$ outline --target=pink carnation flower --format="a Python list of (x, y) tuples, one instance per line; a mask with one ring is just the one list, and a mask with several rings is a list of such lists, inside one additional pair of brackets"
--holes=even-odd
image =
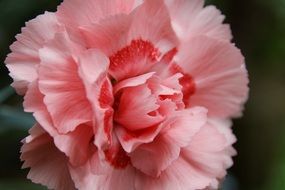
[(78, 189), (83, 190), (184, 190), (217, 189), (227, 170), (232, 164), (232, 157), (236, 152), (231, 146), (236, 140), (230, 128), (231, 123), (230, 119), (241, 115), (242, 107), (247, 98), (248, 90), (248, 79), (243, 56), (231, 41), (232, 37), (229, 25), (223, 24), (224, 16), (213, 6), (204, 7), (202, 0), (66, 0), (58, 8), (56, 13), (47, 12), (28, 22), (17, 37), (17, 41), (11, 46), (12, 53), (7, 56), (6, 64), (14, 81), (12, 85), (24, 98), (25, 111), (32, 112), (37, 121), (30, 134), (23, 142), (21, 159), (25, 162), (23, 166), (31, 168), (28, 177), (32, 181), (46, 186), (51, 189), (62, 190)]

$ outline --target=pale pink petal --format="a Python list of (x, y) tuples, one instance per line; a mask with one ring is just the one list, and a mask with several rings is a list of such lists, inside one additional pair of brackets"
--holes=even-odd
[(231, 130), (232, 125), (232, 121), (228, 119), (222, 119), (224, 120), (217, 118), (208, 118), (208, 122), (212, 125), (214, 125), (219, 131), (221, 133), (226, 137), (228, 144), (229, 145), (231, 145), (237, 141), (236, 137), (235, 136), (232, 132), (232, 128)]
[(146, 85), (140, 85), (140, 86), (129, 88), (124, 90), (120, 99), (118, 108), (116, 114), (114, 118), (117, 123), (131, 131), (142, 129), (153, 126), (157, 124), (163, 120), (163, 117), (159, 115), (152, 116), (150, 113), (157, 110), (159, 106), (156, 102), (156, 96), (152, 95), (150, 89), (148, 89)]
[(202, 106), (207, 108), (209, 112), (209, 116), (220, 117), (224, 118), (231, 117), (235, 117), (241, 114), (242, 107), (248, 96), (248, 79), (243, 57), (240, 51), (233, 45), (229, 43), (212, 39), (205, 36), (198, 36), (200, 37), (193, 38), (189, 41), (183, 44), (175, 58), (175, 60), (182, 68), (184, 72), (192, 76), (195, 83), (195, 90), (194, 94), (190, 96), (189, 102), (190, 106)]
[(93, 129), (91, 126), (85, 125), (80, 125), (73, 131), (62, 135), (60, 134), (54, 137), (54, 142), (56, 146), (61, 151), (66, 154), (67, 158), (68, 157), (71, 164), (76, 166), (84, 164), (88, 159), (96, 148), (94, 144), (93, 143), (93, 135), (94, 137)]
[[(192, 139), (195, 135), (206, 122), (207, 120), (206, 110), (202, 108), (197, 107), (197, 108), (174, 112), (168, 119), (161, 124), (163, 128), (159, 136), (154, 139), (154, 141), (147, 144), (143, 144), (139, 146), (129, 154), (131, 158), (132, 163), (136, 168), (149, 175), (156, 177), (160, 175), (162, 171), (166, 169), (172, 162), (178, 158), (180, 152), (180, 148), (188, 146)], [(147, 160), (144, 158), (149, 158)]]
[(37, 66), (40, 62), (38, 50), (43, 47), (44, 43), (49, 40), (53, 38), (54, 34), (59, 31), (63, 30), (62, 26), (58, 22), (54, 14), (47, 12), (45, 14), (41, 15), (34, 19), (26, 23), (26, 27), (22, 28), (22, 33), (16, 36), (17, 40), (11, 46), (12, 53), (9, 54), (5, 62), (10, 72), (10, 76), (14, 79), (14, 83), (12, 85), (17, 91), (21, 95), (25, 94), (28, 86), (31, 82), (37, 79), (38, 75), (36, 69)]
[[(140, 39), (146, 42), (150, 42), (154, 47), (159, 48), (160, 52), (164, 53), (173, 48), (177, 44), (177, 40), (171, 26), (170, 20), (167, 9), (164, 5), (162, 0), (150, 1), (152, 0), (147, 0), (139, 6), (129, 15), (120, 14), (109, 17), (105, 17), (101, 20), (92, 24), (88, 23), (80, 25), (80, 29), (85, 37), (88, 47), (99, 48), (105, 52), (106, 54), (110, 56), (126, 46), (129, 46), (133, 40), (138, 40)], [(147, 17), (144, 15), (148, 15)]]
[(24, 97), (24, 104), (23, 102), (24, 110), (27, 112), (31, 112), (37, 121), (41, 126), (48, 134), (52, 136), (57, 135), (58, 132), (57, 131), (54, 127), (48, 111), (46, 107), (43, 102), (43, 98), (44, 98), (43, 94), (39, 91), (38, 86), (38, 81), (33, 81), (29, 86), (28, 90), (25, 96)]
[(85, 39), (87, 47), (96, 48), (100, 49), (110, 57), (110, 65), (109, 72), (112, 77), (118, 81), (131, 77), (134, 77), (150, 71), (150, 70), (155, 64), (160, 56), (171, 49), (178, 43), (175, 35), (171, 28), (170, 20), (168, 15), (167, 8), (163, 4), (163, 0), (153, 1), (147, 0), (129, 15), (118, 15), (106, 18), (98, 23), (93, 24), (89, 26), (85, 26), (79, 27)]
[(78, 68), (71, 54), (75, 51), (79, 51), (80, 47), (72, 43), (65, 34), (61, 33), (62, 34), (56, 34), (55, 38), (48, 43), (40, 51), (41, 64), (39, 68), (39, 89), (44, 95), (44, 102), (52, 118), (55, 127), (62, 133), (66, 133), (72, 131), (80, 124), (88, 122), (92, 120), (92, 109), (86, 97), (84, 86), (77, 72)]
[[(182, 148), (182, 153), (187, 160), (202, 171), (205, 175), (213, 179), (222, 179), (226, 175), (226, 171), (232, 164), (232, 160), (231, 158), (235, 153), (232, 147), (233, 142), (228, 142), (229, 136), (233, 136), (232, 131), (225, 125), (214, 125), (209, 123), (203, 127), (200, 131), (192, 140), (189, 146), (183, 149)], [(226, 128), (228, 129), (220, 129), (222, 128)]]
[(229, 25), (223, 23), (225, 17), (221, 13), (220, 11), (213, 6), (208, 6), (203, 9), (204, 0), (164, 0), (169, 10), (170, 15), (173, 28), (178, 36), (182, 40), (186, 40), (199, 35), (204, 35), (221, 40), (231, 41), (232, 36)]
[(91, 168), (89, 164), (87, 164), (81, 167), (70, 167), (70, 170), (72, 178), (75, 184), (77, 189), (84, 190), (89, 190), (93, 189), (100, 190), (113, 190), (114, 188), (117, 190), (132, 190), (136, 189), (135, 186), (135, 180), (136, 172), (134, 168), (130, 166), (124, 169), (110, 169), (106, 174), (102, 175), (95, 175), (91, 172)]
[[(99, 151), (94, 153), (90, 161), (79, 167), (70, 166), (71, 175), (74, 182), (77, 188), (81, 190), (88, 190), (92, 189), (105, 190), (111, 190), (115, 188), (119, 190), (131, 190), (135, 189), (134, 186), (135, 170), (130, 164), (130, 159), (123, 150), (121, 146), (114, 135), (113, 137), (112, 145), (108, 149), (104, 150), (105, 158), (104, 162), (102, 162)], [(104, 165), (106, 161), (108, 165)]]
[(205, 108), (199, 107), (195, 107), (193, 108), (179, 111), (175, 112), (171, 115), (169, 119), (164, 122), (165, 127), (162, 132), (165, 137), (166, 138), (171, 140), (171, 142), (176, 144), (182, 147), (188, 146), (191, 141), (193, 136), (196, 135), (196, 134), (207, 121), (207, 111)]
[[(41, 128), (33, 128), (33, 133), (38, 133), (42, 132), (39, 129), (43, 128), (54, 138), (55, 144), (58, 148), (68, 156), (72, 164), (77, 165), (86, 161), (87, 158), (92, 150), (92, 147), (89, 147), (89, 144), (92, 139), (93, 135), (93, 131), (91, 127), (86, 125), (80, 126), (74, 131), (64, 135), (59, 133), (54, 126), (50, 116), (43, 102), (43, 96), (38, 89), (36, 81), (30, 85), (30, 86), (26, 94), (24, 103), (25, 111), (29, 112), (33, 112), (33, 114), (37, 121), (41, 124)], [(26, 140), (33, 139), (31, 134)]]
[[(232, 165), (232, 161), (231, 157), (233, 156), (232, 152), (227, 151), (231, 148), (232, 143), (228, 142), (230, 136), (232, 136), (232, 132), (227, 128), (229, 123), (226, 121), (218, 121), (211, 119), (211, 122), (203, 126), (198, 133), (195, 134), (191, 139), (189, 146), (181, 149), (179, 158), (172, 163), (158, 178), (153, 178), (137, 172), (136, 187), (140, 190), (148, 189), (153, 190), (161, 189), (166, 190), (178, 189), (179, 190), (189, 190), (204, 189), (209, 187), (217, 189), (219, 182), (226, 174), (226, 169)], [(209, 124), (211, 123), (215, 123), (217, 125)]]
[(69, 26), (77, 27), (80, 26), (89, 25), (97, 22), (101, 19), (113, 15), (123, 13), (127, 14), (132, 11), (132, 9), (140, 3), (136, 0), (103, 0), (105, 1), (97, 0), (67, 0), (62, 3), (58, 8), (57, 15), (60, 21)]
[[(28, 139), (28, 141), (24, 141), (24, 144), (21, 150), (22, 154), (21, 153), (21, 160), (25, 161), (23, 167), (26, 168), (30, 167), (31, 168), (29, 172), (28, 177), (30, 179), (35, 183), (39, 183), (40, 184), (45, 185), (50, 189), (65, 190), (69, 190), (76, 189), (70, 175), (68, 165), (68, 160), (63, 153), (62, 153), (55, 147), (53, 143), (53, 139), (46, 133), (37, 135), (36, 138), (32, 132), (33, 139)], [(39, 127), (38, 125), (34, 127)], [(34, 130), (30, 131), (33, 132)]]
[(87, 47), (90, 48), (100, 49), (102, 51), (108, 56), (115, 54), (118, 50), (123, 48), (123, 47), (128, 45), (127, 42), (127, 34), (130, 26), (131, 20), (130, 16), (124, 15), (125, 14), (121, 14), (109, 17), (108, 17), (101, 20), (96, 23), (92, 23), (91, 25), (84, 26), (80, 26), (79, 28)]
[(198, 170), (188, 162), (181, 156), (175, 161), (157, 178), (148, 176), (142, 173), (137, 173), (136, 180), (136, 190), (175, 190), (194, 190), (206, 188), (211, 182), (213, 180), (207, 176), (204, 176), (204, 174)]
[(155, 0), (157, 1), (149, 0), (145, 0), (143, 4), (133, 11), (131, 15), (132, 17), (132, 22), (129, 31), (128, 37), (129, 41), (136, 39), (141, 39), (149, 41), (163, 53), (163, 54), (170, 50), (177, 45), (177, 40), (176, 36), (173, 31), (171, 25), (170, 17), (168, 13), (167, 7), (164, 5), (163, 0)]
[(93, 125), (96, 132), (95, 137), (95, 144), (100, 148), (110, 144), (111, 142), (113, 123), (113, 110), (112, 105), (114, 100), (113, 96), (112, 87), (111, 83), (107, 76), (107, 72), (109, 65), (109, 61), (107, 57), (98, 50), (91, 49), (84, 52), (80, 55), (78, 65), (79, 69), (78, 72), (80, 76), (83, 81), (85, 87), (87, 99), (88, 99), (92, 107), (93, 115)]
[(152, 177), (157, 177), (170, 165), (179, 157), (180, 149), (180, 147), (165, 136), (161, 135), (160, 135), (152, 142), (147, 144), (143, 144), (136, 148), (134, 151), (129, 154), (131, 159), (132, 165), (147, 175), (154, 176)]

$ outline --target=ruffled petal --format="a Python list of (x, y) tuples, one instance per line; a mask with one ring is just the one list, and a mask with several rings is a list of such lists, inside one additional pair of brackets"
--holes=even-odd
[(26, 112), (31, 112), (35, 118), (36, 120), (41, 126), (49, 135), (54, 136), (58, 134), (58, 133), (55, 127), (54, 127), (48, 111), (44, 103), (43, 102), (44, 96), (39, 90), (38, 85), (38, 81), (33, 81), (29, 86), (28, 90), (25, 96), (24, 97), (24, 101), (23, 105)]
[(71, 42), (64, 33), (55, 34), (55, 38), (45, 45), (40, 51), (41, 64), (39, 68), (39, 89), (44, 95), (44, 102), (52, 118), (54, 124), (60, 133), (66, 133), (74, 130), (80, 124), (92, 121), (92, 110), (87, 98), (86, 97), (84, 86), (77, 72), (78, 69), (73, 56), (81, 50), (81, 47)]
[(90, 48), (97, 48), (101, 50), (110, 57), (110, 65), (109, 72), (112, 77), (118, 81), (128, 78), (133, 77), (149, 72), (158, 60), (160, 56), (167, 52), (178, 44), (177, 39), (171, 27), (170, 20), (167, 9), (164, 5), (162, 0), (154, 1), (146, 0), (129, 15), (117, 15), (105, 18), (99, 22), (88, 26), (82, 26), (80, 29), (85, 39), (86, 44)]
[(177, 45), (177, 39), (175, 34), (172, 29), (171, 24), (170, 17), (168, 13), (167, 7), (164, 5), (163, 0), (155, 0), (157, 1), (149, 0), (145, 0), (143, 4), (133, 11), (131, 15), (132, 19), (130, 27), (128, 34), (128, 41), (135, 39), (141, 39), (149, 41), (163, 53), (163, 54), (170, 50)]
[(97, 22), (101, 19), (113, 15), (123, 13), (128, 13), (136, 6), (141, 3), (136, 0), (107, 0), (103, 1), (99, 0), (69, 0), (63, 2), (58, 8), (57, 15), (60, 21), (66, 25), (75, 27), (87, 25)]
[(240, 116), (242, 107), (248, 96), (248, 77), (244, 62), (244, 59), (240, 51), (233, 45), (229, 43), (212, 39), (205, 36), (199, 36), (183, 44), (175, 58), (176, 63), (181, 66), (184, 72), (192, 76), (195, 84), (195, 90), (194, 94), (190, 96), (189, 102), (190, 106), (202, 106), (207, 108), (209, 112), (209, 116), (219, 117), (223, 118)]
[(5, 62), (10, 72), (10, 76), (14, 79), (12, 86), (16, 89), (18, 93), (22, 95), (26, 93), (29, 84), (37, 79), (38, 75), (36, 70), (37, 66), (40, 62), (38, 51), (47, 41), (53, 38), (56, 32), (63, 30), (63, 28), (58, 22), (54, 13), (45, 12), (47, 13), (41, 15), (34, 19), (26, 23), (26, 27), (22, 28), (22, 33), (16, 36), (17, 40), (11, 46), (12, 53), (9, 54)]
[[(170, 190), (174, 189), (181, 190), (189, 190), (204, 189), (208, 187), (216, 189), (218, 188), (218, 180), (221, 180), (225, 176), (227, 168), (231, 166), (231, 157), (233, 154), (228, 152), (228, 149), (231, 148), (232, 143), (229, 143), (226, 136), (232, 136), (231, 132), (227, 129), (220, 129), (228, 126), (224, 125), (220, 125), (217, 129), (217, 125), (213, 125), (209, 123), (202, 127), (200, 131), (193, 136), (189, 145), (181, 150), (179, 158), (172, 163), (158, 178), (147, 176), (141, 173), (137, 173), (136, 186), (138, 190), (148, 189), (153, 190), (161, 189), (166, 190)], [(228, 123), (220, 121), (219, 123)]]
[(179, 111), (175, 112), (171, 115), (169, 119), (164, 122), (165, 127), (164, 128), (162, 132), (163, 134), (166, 138), (171, 140), (171, 142), (176, 144), (180, 147), (184, 147), (188, 146), (192, 139), (201, 128), (207, 121), (207, 111), (205, 108), (199, 107), (195, 107), (193, 108)]
[(112, 106), (114, 101), (113, 95), (113, 91), (111, 83), (107, 76), (107, 72), (109, 65), (109, 61), (107, 57), (101, 52), (97, 50), (91, 49), (84, 52), (80, 55), (78, 65), (79, 69), (78, 72), (80, 76), (83, 81), (85, 87), (87, 98), (92, 106), (93, 116), (93, 120), (94, 131), (96, 131), (95, 138), (95, 143), (98, 147), (100, 149), (107, 145), (110, 145), (112, 140), (113, 116), (113, 110)]
[(228, 24), (222, 24), (225, 18), (217, 8), (213, 6), (208, 6), (203, 9), (204, 0), (164, 0), (168, 8), (173, 28), (176, 33), (181, 40), (186, 40), (194, 37), (200, 35), (204, 35), (221, 40), (231, 41), (232, 37), (230, 28)]
[(146, 83), (148, 79), (149, 79), (156, 73), (154, 72), (151, 72), (141, 75), (135, 77), (129, 78), (120, 82), (114, 86), (114, 94), (115, 94), (121, 90), (128, 87), (133, 87), (141, 85)]
[(172, 164), (172, 162), (178, 158), (180, 153), (180, 147), (165, 136), (161, 135), (160, 135), (152, 142), (147, 144), (143, 144), (139, 146), (139, 147), (129, 154), (131, 159), (132, 165), (136, 168), (138, 169), (146, 175), (157, 177), (168, 167)]
[(30, 132), (31, 136), (24, 140), (24, 144), (21, 150), (22, 154), (21, 155), (21, 159), (24, 163), (23, 167), (25, 168), (29, 167), (31, 168), (29, 172), (28, 177), (30, 179), (35, 183), (38, 183), (46, 186), (50, 189), (71, 190), (76, 189), (70, 175), (68, 165), (68, 160), (66, 156), (57, 149), (53, 143), (53, 139), (46, 133), (34, 134), (35, 130), (37, 131), (39, 130), (34, 128), (41, 128), (37, 124)]
[(137, 173), (136, 180), (136, 190), (174, 190), (172, 189), (179, 190), (192, 190), (203, 189), (207, 187), (211, 183), (212, 179), (206, 176), (201, 172), (196, 170), (195, 167), (190, 164), (180, 156), (177, 160), (170, 165), (159, 177), (154, 177), (148, 176), (142, 173)]
[(54, 137), (54, 142), (56, 146), (57, 146), (59, 150), (66, 154), (67, 158), (68, 157), (71, 164), (76, 166), (84, 164), (96, 149), (95, 145), (93, 143), (93, 139), (94, 135), (92, 127), (87, 125), (80, 125), (73, 131), (63, 135), (58, 135)]
[[(189, 146), (183, 149), (182, 150), (182, 154), (185, 160), (186, 160), (198, 170), (206, 176), (212, 179), (212, 181), (209, 185), (211, 186), (220, 184), (217, 181), (225, 177), (226, 173), (226, 169), (232, 166), (233, 162), (231, 157), (235, 155), (235, 151), (232, 147), (232, 145), (235, 141), (232, 140), (235, 138), (230, 129), (227, 125), (227, 122), (214, 122), (210, 120), (210, 122), (204, 126), (196, 136), (192, 140)], [(217, 188), (216, 186), (212, 188)]]
[(80, 26), (79, 29), (82, 34), (84, 40), (87, 47), (90, 48), (100, 49), (103, 52), (108, 56), (110, 56), (114, 54), (120, 49), (127, 45), (127, 41), (126, 36), (128, 32), (130, 26), (131, 20), (130, 16), (123, 14), (119, 14), (102, 19), (99, 21), (86, 26)]
[(120, 126), (116, 126), (115, 131), (118, 138), (124, 150), (129, 153), (133, 151), (139, 146), (142, 144), (148, 143), (152, 142), (159, 133), (161, 130), (163, 126), (161, 125), (155, 125), (155, 126), (140, 130), (136, 131), (130, 131)]
[(158, 109), (159, 105), (156, 102), (156, 97), (151, 94), (151, 90), (145, 85), (141, 85), (132, 88), (128, 88), (124, 90), (120, 99), (118, 108), (114, 118), (114, 120), (122, 126), (132, 131), (142, 129), (153, 126), (161, 122), (164, 119), (160, 114), (152, 116), (150, 113)]
[(75, 184), (77, 189), (84, 190), (96, 189), (97, 190), (113, 190), (114, 188), (117, 190), (134, 190), (135, 188), (135, 180), (136, 172), (134, 168), (130, 166), (122, 170), (114, 169), (110, 168), (108, 172), (103, 175), (96, 175), (91, 172), (91, 168), (89, 164), (87, 164), (80, 167), (70, 167), (70, 170), (72, 178)]

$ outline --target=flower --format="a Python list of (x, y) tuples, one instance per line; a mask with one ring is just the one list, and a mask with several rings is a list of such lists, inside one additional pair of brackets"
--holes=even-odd
[(231, 129), (231, 118), (240, 116), (248, 93), (248, 79), (243, 56), (231, 41), (232, 37), (229, 25), (223, 24), (224, 16), (213, 6), (204, 7), (202, 0), (71, 0), (65, 0), (55, 13), (46, 12), (28, 23), (11, 47), (12, 52), (7, 56), (6, 63), (14, 82), (12, 84), (19, 94), (24, 95), (24, 107), (26, 112), (32, 112), (37, 122), (30, 130), (30, 135), (24, 139), (21, 158), (24, 162), (23, 168), (31, 168), (28, 176), (33, 182), (42, 184), (51, 189), (64, 190), (78, 189), (83, 190), (112, 190), (176, 190), (217, 189), (227, 170), (232, 164), (232, 157), (235, 153), (232, 144), (236, 141)]

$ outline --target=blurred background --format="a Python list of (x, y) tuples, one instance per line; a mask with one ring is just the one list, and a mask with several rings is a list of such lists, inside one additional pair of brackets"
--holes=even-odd
[[(250, 78), (250, 98), (246, 106), (243, 118), (234, 121), (234, 131), (238, 139), (235, 147), (238, 151), (238, 156), (235, 157), (235, 164), (224, 184), (223, 190), (285, 190), (285, 0), (208, 0), (206, 4), (215, 4), (226, 16), (226, 22), (231, 24), (235, 42), (245, 55)], [(15, 39), (15, 35), (19, 33), (25, 22), (46, 11), (55, 11), (60, 0), (0, 0), (0, 106), (0, 190), (36, 190), (45, 189), (26, 180), (27, 170), (21, 170), (21, 163), (19, 159), (20, 142), (27, 134), (27, 130), (34, 124), (31, 115), (24, 113), (21, 106), (22, 100), (9, 86), (11, 80), (3, 63), (6, 56), (9, 52), (9, 46)]]

